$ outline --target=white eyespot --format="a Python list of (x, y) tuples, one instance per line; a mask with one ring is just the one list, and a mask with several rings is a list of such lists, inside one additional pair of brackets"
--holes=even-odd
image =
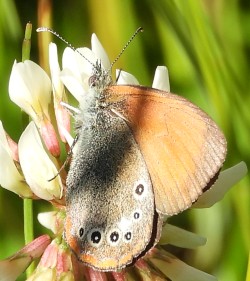
[(94, 228), (89, 231), (87, 235), (87, 239), (90, 245), (94, 247), (99, 247), (102, 242), (103, 238), (103, 234), (104, 235), (102, 230), (97, 228)]
[(141, 200), (145, 197), (148, 192), (148, 190), (147, 183), (145, 181), (141, 180), (139, 181), (137, 181), (134, 186), (133, 193), (134, 197), (139, 200)]
[(133, 220), (129, 219), (131, 218), (128, 219), (124, 217), (122, 217), (120, 221), (117, 223), (117, 227), (123, 232), (124, 232), (132, 227)]
[(107, 242), (112, 246), (116, 246), (120, 241), (122, 237), (121, 237), (122, 235), (120, 230), (116, 228), (114, 229), (112, 229), (108, 232), (107, 237)]
[(136, 209), (132, 214), (133, 220), (136, 222), (140, 221), (142, 217), (142, 211), (140, 209)]

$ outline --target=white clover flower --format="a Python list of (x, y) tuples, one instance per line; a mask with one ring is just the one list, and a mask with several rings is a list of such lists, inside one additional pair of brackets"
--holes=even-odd
[(18, 63), (14, 62), (12, 69), (10, 78), (9, 83), (9, 95), (11, 100), (15, 103), (33, 119), (39, 129), (47, 147), (54, 156), (58, 156), (60, 153), (60, 149), (56, 134), (50, 119), (49, 106), (51, 102), (51, 83), (50, 79), (44, 70), (38, 65), (30, 60), (26, 60), (26, 61)]
[[(27, 127), (21, 136), (18, 145), (20, 164), (26, 181), (29, 185), (32, 191), (39, 197), (46, 200), (60, 199), (62, 196), (62, 191), (63, 189), (61, 179), (58, 173), (58, 169), (50, 156), (46, 152), (38, 132), (34, 123), (32, 121)], [(50, 180), (55, 177), (56, 176), (55, 180)]]
[(54, 106), (55, 114), (57, 122), (58, 130), (61, 138), (63, 142), (66, 142), (66, 140), (63, 132), (61, 131), (66, 130), (68, 133), (70, 130), (70, 117), (68, 113), (66, 108), (62, 105), (62, 101), (67, 103), (67, 98), (65, 92), (64, 86), (60, 78), (60, 74), (61, 72), (60, 67), (58, 61), (57, 47), (55, 43), (50, 43), (49, 46), (49, 61), (51, 76), (53, 95)]
[(41, 120), (46, 119), (50, 119), (49, 109), (49, 105), (51, 101), (51, 83), (50, 79), (44, 70), (38, 65), (30, 60), (26, 60), (26, 61), (18, 63), (14, 62), (10, 78), (9, 85), (9, 91), (10, 99), (15, 103), (30, 116), (34, 120), (36, 124), (40, 124)]
[[(83, 99), (84, 95), (88, 94), (89, 86), (89, 78), (93, 73), (93, 65), (95, 65), (97, 61), (100, 61), (103, 68), (108, 71), (110, 67), (110, 63), (107, 55), (103, 47), (95, 34), (92, 35), (91, 46), (92, 46), (91, 50), (88, 48), (81, 48), (77, 49), (78, 52), (74, 51), (70, 48), (66, 48), (63, 54), (62, 65), (63, 63), (63, 69), (61, 73), (61, 77), (62, 81), (67, 88), (70, 92), (79, 102)], [(87, 62), (86, 57), (88, 60)]]
[(55, 234), (62, 233), (63, 229), (64, 217), (65, 217), (62, 212), (58, 211), (52, 211), (48, 212), (38, 213), (38, 220), (40, 224), (49, 229)]
[(25, 182), (24, 178), (21, 174), (14, 162), (13, 158), (12, 157), (12, 153), (7, 140), (4, 129), (3, 128), (1, 120), (0, 122), (0, 176), (0, 185), (4, 188), (16, 193), (17, 194), (23, 197), (30, 198), (33, 196), (33, 193), (29, 187)]

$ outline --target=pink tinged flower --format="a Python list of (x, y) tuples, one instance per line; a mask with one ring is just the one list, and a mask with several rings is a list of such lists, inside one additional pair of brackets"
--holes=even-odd
[(50, 242), (50, 237), (47, 235), (42, 235), (31, 242), (18, 252), (12, 256), (4, 260), (0, 261), (0, 280), (3, 281), (11, 281), (16, 280), (16, 279), (30, 264), (33, 260), (40, 257)]
[[(113, 277), (115, 281), (128, 281), (130, 280), (129, 278), (126, 270), (123, 270), (119, 272), (111, 272), (111, 274)], [(130, 279), (132, 280), (134, 279)]]
[(55, 131), (51, 123), (49, 112), (49, 105), (51, 101), (51, 82), (48, 76), (44, 70), (38, 65), (30, 60), (26, 60), (26, 61), (18, 63), (14, 62), (9, 82), (9, 95), (11, 100), (15, 103), (32, 118), (41, 132), (41, 134), (49, 151), (55, 156), (59, 156), (60, 152), (59, 142), (58, 142)]
[(13, 140), (10, 137), (5, 131), (3, 127), (1, 120), (0, 123), (0, 141), (5, 147), (6, 148), (13, 159), (14, 160), (18, 162), (19, 161), (18, 150), (17, 143)]
[[(152, 266), (143, 259), (141, 259), (136, 262), (135, 266), (137, 274), (135, 275), (139, 276), (138, 275), (140, 276), (140, 280), (147, 281), (162, 281), (166, 280), (166, 276), (160, 272), (155, 270)], [(131, 279), (134, 280), (134, 279), (135, 278)], [(125, 280), (127, 280), (126, 278)]]
[(225, 195), (229, 190), (232, 187), (244, 177), (247, 173), (247, 167), (245, 163), (241, 162), (236, 165), (232, 167), (221, 172), (219, 176), (217, 181), (215, 183), (210, 189), (200, 196), (196, 203), (191, 207), (196, 208), (208, 208), (212, 206), (219, 201), (221, 201)]
[[(39, 197), (46, 200), (60, 199), (62, 196), (63, 186), (61, 180), (60, 175), (58, 175), (58, 169), (54, 162), (52, 157), (48, 154), (46, 152), (34, 122), (31, 122), (26, 128), (22, 134), (19, 141), (18, 146), (19, 151), (20, 163), (25, 179), (28, 184), (33, 192)], [(49, 180), (54, 177), (56, 177), (52, 180)]]
[(86, 281), (108, 281), (107, 277), (105, 272), (103, 272), (97, 271), (89, 267), (85, 267), (84, 272), (84, 276), (85, 274)]
[(63, 83), (61, 82), (60, 75), (61, 70), (58, 61), (58, 57), (57, 48), (56, 44), (52, 43), (50, 43), (49, 48), (49, 62), (51, 75), (52, 85), (54, 104), (55, 115), (56, 117), (58, 128), (60, 136), (63, 142), (66, 142), (66, 140), (63, 133), (62, 132), (62, 128), (66, 129), (69, 133), (70, 129), (70, 117), (68, 111), (65, 107), (61, 105), (61, 102), (66, 102), (67, 104), (67, 99)]
[(51, 243), (45, 250), (39, 263), (36, 269), (33, 273), (26, 281), (36, 281), (41, 280), (45, 281), (62, 280), (73, 281), (75, 280), (73, 270), (71, 259), (71, 254), (63, 242), (61, 245), (59, 239), (54, 239)]
[(47, 212), (39, 213), (38, 216), (38, 220), (40, 224), (49, 229), (55, 234), (62, 234), (64, 226), (64, 220), (65, 216), (62, 212), (58, 211), (50, 211), (52, 212)]
[(20, 173), (15, 164), (12, 157), (13, 154), (6, 135), (1, 122), (0, 120), (0, 185), (4, 188), (9, 190), (17, 194), (22, 197), (29, 198), (33, 197), (33, 193), (29, 187), (25, 182), (24, 178)]

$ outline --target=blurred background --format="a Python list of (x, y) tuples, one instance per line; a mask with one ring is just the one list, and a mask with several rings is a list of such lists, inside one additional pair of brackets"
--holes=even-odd
[[(39, 26), (47, 26), (52, 28), (75, 47), (90, 46), (91, 34), (96, 33), (112, 61), (121, 50), (132, 34), (141, 25), (145, 31), (134, 40), (115, 66), (131, 73), (144, 85), (151, 86), (155, 68), (159, 65), (166, 65), (169, 70), (171, 91), (187, 98), (209, 113), (224, 131), (228, 141), (228, 156), (224, 167), (227, 168), (243, 160), (250, 166), (250, 2), (246, 0), (203, 0), (199, 1), (187, 0), (153, 0), (135, 1), (99, 0), (51, 1), (47, 0), (31, 1), (0, 0), (0, 117), (6, 130), (14, 140), (18, 141), (22, 131), (21, 114), (19, 108), (8, 99), (8, 80), (14, 60), (21, 61), (22, 42), (26, 23), (30, 21), (33, 25), (31, 59), (48, 70), (47, 51), (48, 42), (52, 41), (57, 43), (60, 57), (66, 44), (50, 34), (37, 34), (35, 30)], [(197, 210), (190, 210), (172, 218), (171, 222), (208, 238), (207, 245), (195, 251), (178, 251), (174, 253), (189, 264), (214, 275), (221, 281), (241, 281), (246, 279), (248, 264), (250, 237), (250, 188), (249, 177), (246, 177), (228, 193), (223, 200), (209, 209)], [(0, 258), (4, 258), (12, 254), (24, 245), (23, 230), (22, 199), (0, 187)], [(38, 200), (34, 204), (35, 236), (48, 232), (38, 224), (36, 217), (38, 212), (50, 210), (50, 205)]]

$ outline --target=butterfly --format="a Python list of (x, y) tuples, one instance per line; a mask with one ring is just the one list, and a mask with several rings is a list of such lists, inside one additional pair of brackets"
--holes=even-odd
[[(226, 156), (227, 148), (226, 140), (222, 132), (213, 120), (201, 109), (183, 97), (158, 89), (136, 85), (117, 85), (113, 83), (108, 71), (104, 70), (100, 62), (93, 65), (93, 73), (89, 78), (89, 90), (79, 107), (79, 111), (76, 117), (76, 147), (66, 181), (66, 215), (64, 229), (65, 240), (78, 259), (86, 265), (101, 271), (116, 271), (133, 264), (150, 250), (159, 240), (163, 223), (163, 216), (171, 216), (177, 214), (190, 207), (204, 191), (210, 188), (217, 178)], [(123, 52), (134, 37), (141, 29), (140, 27), (131, 38), (113, 64)], [(59, 35), (47, 28), (39, 28), (38, 31), (47, 31), (51, 32), (64, 41)], [(74, 50), (70, 44), (66, 42)]]

